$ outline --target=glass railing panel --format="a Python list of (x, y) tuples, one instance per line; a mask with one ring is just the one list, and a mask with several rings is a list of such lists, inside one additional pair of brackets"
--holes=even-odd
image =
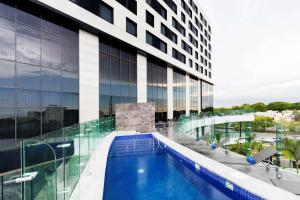
[(55, 149), (50, 144), (44, 143), (40, 141), (23, 141), (22, 144), (22, 175), (19, 180), (24, 184), (23, 198), (24, 200), (43, 199), (48, 199), (57, 200), (57, 193), (56, 189), (57, 187), (56, 182), (57, 178), (56, 173), (57, 166)]
[(65, 185), (65, 199), (69, 199), (75, 187), (80, 176), (80, 144), (79, 140), (80, 130), (79, 131), (78, 126), (75, 125), (68, 127), (64, 128), (64, 144), (66, 145), (65, 150), (64, 159), (64, 163)]
[(21, 200), (22, 198), (22, 194), (21, 183), (17, 183), (16, 180), (17, 178), (21, 177), (21, 171), (19, 170), (15, 170), (17, 171), (12, 171), (8, 173), (4, 173), (0, 175), (0, 199), (3, 200)]

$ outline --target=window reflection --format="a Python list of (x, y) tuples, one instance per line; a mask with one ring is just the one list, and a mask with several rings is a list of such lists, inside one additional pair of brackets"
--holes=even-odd
[[(14, 60), (15, 58), (15, 26), (14, 22), (1, 18), (0, 19), (0, 58), (10, 60)], [(0, 12), (1, 14), (1, 10)]]
[(17, 24), (17, 61), (31, 64), (38, 65), (40, 64), (40, 31), (37, 30), (23, 25)]
[[(0, 153), (5, 150), (2, 146), (11, 148), (16, 154), (13, 155), (10, 163), (5, 166), (0, 165), (0, 173), (19, 168), (20, 158), (18, 157), (19, 153), (15, 150), (20, 141), (27, 138), (39, 139), (42, 138), (52, 138), (58, 136), (55, 132), (63, 126), (71, 125), (78, 122), (79, 117), (78, 72), (79, 47), (78, 31), (71, 30), (58, 23), (72, 23), (60, 16), (45, 13), (39, 14), (31, 14), (36, 10), (29, 8), (27, 2), (11, 1), (5, 1), (5, 4), (0, 3)], [(52, 23), (53, 18), (57, 23)], [(11, 7), (7, 5), (11, 3)]]
[(5, 87), (14, 87), (15, 79), (15, 64), (16, 63), (3, 60), (0, 60), (0, 86)]
[(39, 90), (40, 88), (40, 68), (41, 67), (24, 64), (17, 63), (17, 78), (16, 86), (17, 88), (30, 89), (34, 89)]
[(39, 139), (41, 135), (41, 125), (40, 121), (41, 117), (40, 108), (17, 108), (16, 110), (17, 124), (17, 138), (35, 138)]
[(173, 116), (176, 120), (181, 114), (185, 114), (186, 108), (186, 78), (184, 72), (174, 70), (173, 75), (173, 95), (174, 109)]
[(156, 114), (155, 120), (158, 121), (166, 121), (167, 119), (167, 68), (166, 64), (152, 58), (148, 58), (147, 67), (147, 84), (148, 98), (147, 102), (155, 102), (155, 110)]
[(124, 103), (137, 102), (136, 98), (137, 94), (136, 89), (137, 82), (136, 63), (136, 51), (128, 46), (118, 41), (109, 39), (104, 36), (100, 36), (100, 61), (99, 72), (100, 82), (99, 88), (100, 98), (99, 103), (100, 107), (99, 116), (107, 116), (114, 115), (115, 110), (114, 105), (118, 103)]
[(60, 40), (56, 37), (46, 33), (43, 33), (42, 38), (42, 66), (48, 67), (51, 68), (59, 68), (61, 64), (61, 59)]

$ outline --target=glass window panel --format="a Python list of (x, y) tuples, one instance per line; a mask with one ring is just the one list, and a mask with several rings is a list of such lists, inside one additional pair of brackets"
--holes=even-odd
[(110, 107), (100, 107), (99, 113), (99, 117), (105, 117), (110, 115)]
[(129, 64), (128, 60), (121, 59), (123, 60), (121, 60), (121, 64), (120, 71), (121, 69), (120, 76), (121, 76), (120, 79), (123, 83), (128, 83), (129, 81)]
[(54, 107), (58, 107), (61, 106), (61, 93), (57, 92), (42, 91), (42, 106), (46, 107), (50, 107), (50, 106)]
[(51, 68), (59, 68), (61, 64), (61, 55), (60, 42), (59, 38), (43, 32), (42, 35), (42, 66), (43, 66)]
[(40, 63), (40, 31), (18, 24), (17, 25), (17, 61), (32, 64), (39, 65)]
[(110, 80), (106, 79), (104, 80), (100, 80), (99, 94), (108, 95), (110, 95)]
[(0, 86), (9, 87), (14, 87), (15, 79), (15, 64), (16, 63), (3, 60), (0, 60)]
[(100, 80), (103, 79), (110, 79), (110, 62), (109, 55), (101, 53), (100, 54)]
[(108, 95), (100, 95), (100, 107), (107, 107), (111, 106), (110, 101), (110, 96)]
[(110, 54), (110, 41), (104, 38), (99, 38), (100, 42), (100, 51), (103, 53)]
[[(0, 139), (14, 139), (15, 137), (15, 119), (14, 108), (0, 108)], [(0, 153), (1, 151), (1, 146), (0, 148)], [(1, 145), (3, 148), (2, 142)]]
[(65, 92), (73, 92), (78, 93), (79, 91), (79, 85), (78, 74), (69, 72), (63, 72), (62, 75), (63, 76), (62, 79), (62, 90)]
[(132, 62), (128, 63), (130, 64), (129, 73), (129, 79), (131, 83), (137, 83), (137, 64)]
[(120, 96), (112, 96), (112, 106), (114, 106), (116, 104), (120, 103)]
[(137, 60), (137, 55), (136, 50), (132, 49), (130, 52), (130, 60), (131, 62), (135, 62), (136, 64)]
[(25, 64), (17, 63), (16, 83), (16, 85), (17, 88), (30, 89), (40, 89), (40, 67), (29, 65)]
[(22, 107), (38, 107), (40, 106), (40, 102), (41, 96), (40, 91), (32, 90), (17, 90), (17, 106)]
[(48, 21), (44, 19), (42, 19), (42, 31), (44, 31), (58, 36), (59, 35), (61, 34), (61, 26), (58, 25)]
[(137, 36), (137, 24), (131, 20), (127, 18), (126, 19), (126, 32), (134, 36)]
[(63, 114), (62, 117), (63, 115), (63, 125), (64, 127), (69, 126), (70, 126), (79, 122), (79, 109), (77, 108), (67, 108), (69, 109), (64, 109), (62, 110)]
[[(78, 72), (79, 67), (79, 48), (78, 39), (76, 40), (71, 40), (64, 37), (62, 41), (62, 63), (62, 69), (68, 71), (74, 72)], [(70, 37), (72, 37), (71, 35)]]
[(133, 97), (137, 97), (137, 85), (135, 84), (130, 84), (130, 96)]
[(120, 62), (118, 58), (113, 56), (111, 56), (111, 95), (120, 96)]
[(13, 20), (15, 19), (15, 12), (16, 12), (15, 8), (14, 8), (11, 6), (9, 6), (3, 3), (0, 3), (0, 16), (8, 19)]
[(128, 60), (129, 60), (129, 51), (127, 47), (126, 49), (123, 45), (123, 47), (121, 47), (121, 58)]
[[(54, 137), (56, 136), (52, 134), (57, 134), (60, 132), (49, 133), (49, 132), (57, 130), (61, 128), (62, 122), (62, 112), (61, 107), (48, 107), (46, 108), (42, 108), (42, 128), (43, 138), (49, 138)], [(47, 133), (48, 133), (48, 135), (44, 135)]]
[(0, 107), (13, 107), (14, 105), (14, 99), (15, 89), (7, 88), (0, 88)]
[(120, 57), (120, 43), (116, 41), (112, 41), (111, 43), (110, 54), (116, 56), (116, 57)]
[(40, 29), (41, 25), (41, 21), (40, 18), (33, 15), (29, 13), (19, 10), (17, 10), (17, 22), (34, 27), (38, 29)]
[(17, 127), (17, 137), (18, 139), (35, 138), (39, 139), (41, 135), (41, 115), (40, 108), (18, 108), (16, 109)]
[(65, 107), (78, 107), (79, 105), (79, 95), (75, 93), (62, 93), (62, 106)]
[(113, 8), (102, 2), (100, 2), (99, 15), (101, 18), (111, 23), (113, 23)]
[[(1, 18), (0, 19), (0, 58), (11, 60), (14, 60), (15, 58), (15, 26), (14, 22)], [(0, 12), (1, 14), (1, 10)]]
[(57, 70), (48, 69), (42, 68), (41, 71), (41, 89), (44, 90), (57, 91), (61, 91), (62, 87), (61, 84), (62, 80), (61, 71)]
[(119, 58), (115, 57), (116, 56), (111, 56), (111, 69), (110, 74), (111, 80), (120, 80), (120, 62)]

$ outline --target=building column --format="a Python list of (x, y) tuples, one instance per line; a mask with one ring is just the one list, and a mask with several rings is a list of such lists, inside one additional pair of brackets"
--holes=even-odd
[(80, 123), (85, 122), (99, 118), (99, 40), (98, 36), (94, 35), (80, 29), (79, 34), (79, 119)]
[(201, 82), (202, 81), (198, 80), (198, 96), (197, 94), (198, 98), (198, 115), (201, 111), (201, 96), (202, 98), (201, 89)]
[(167, 116), (168, 120), (172, 120), (173, 118), (173, 109), (174, 111), (173, 102), (173, 68), (169, 67), (167, 67), (167, 106), (168, 104), (167, 109)]
[(137, 56), (137, 103), (143, 103), (147, 102), (147, 57), (138, 53)]
[(190, 114), (190, 79), (188, 74), (186, 74), (186, 115), (189, 116)]

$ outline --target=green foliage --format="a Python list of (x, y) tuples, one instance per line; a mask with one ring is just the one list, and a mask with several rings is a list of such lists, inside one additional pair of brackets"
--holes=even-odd
[(268, 110), (266, 105), (263, 103), (254, 103), (256, 104), (252, 104), (251, 106), (253, 110), (261, 112), (264, 112)]
[(291, 161), (292, 159), (296, 160), (297, 166), (297, 173), (299, 172), (299, 168), (300, 154), (300, 141), (298, 141), (286, 138), (283, 138), (282, 141), (283, 148), (285, 152), (286, 155), (288, 155), (288, 157)]
[(236, 142), (238, 143), (231, 145), (229, 145), (228, 148), (232, 151), (242, 155), (247, 156), (254, 153), (254, 152), (258, 152), (262, 150), (263, 148), (263, 143), (259, 141), (254, 141), (243, 143), (239, 143), (239, 141)]
[(292, 104), (287, 102), (271, 102), (273, 103), (269, 103), (267, 106), (268, 110), (278, 111), (282, 111), (292, 109)]
[(226, 112), (236, 110), (250, 111), (254, 111), (263, 112), (269, 110), (277, 111), (292, 110), (300, 110), (300, 102), (293, 103), (285, 102), (272, 102), (268, 104), (267, 105), (261, 102), (257, 102), (259, 103), (251, 104), (245, 104), (228, 108), (214, 108), (214, 111), (217, 112)]
[(255, 131), (259, 131), (257, 132), (261, 131), (265, 132), (267, 127), (273, 127), (275, 124), (273, 120), (273, 118), (266, 116), (255, 116), (255, 119), (253, 123), (253, 130)]

